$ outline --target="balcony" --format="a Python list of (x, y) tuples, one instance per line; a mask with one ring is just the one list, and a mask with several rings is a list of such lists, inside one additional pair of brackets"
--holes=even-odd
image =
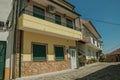
[(90, 37), (87, 37), (83, 36), (83, 41), (87, 43), (91, 43), (91, 41)]
[(88, 45), (99, 50), (100, 49), (102, 49), (99, 42), (98, 41), (94, 41), (92, 37), (87, 37), (83, 36), (82, 42), (83, 40), (86, 44), (87, 42), (87, 46)]
[[(67, 24), (63, 22), (59, 23), (61, 24), (55, 23), (55, 19), (51, 18), (47, 16), (41, 16), (44, 18), (40, 18), (36, 16), (33, 16), (33, 12), (29, 11), (25, 11), (25, 10), (21, 12), (19, 19), (18, 29), (21, 30), (33, 32), (47, 35), (54, 36), (58, 37), (63, 38), (74, 40), (80, 40), (82, 39), (82, 35), (80, 31), (75, 30), (76, 28), (75, 26)], [(72, 26), (73, 28), (73, 29), (71, 28)], [(70, 25), (70, 29), (69, 27)]]

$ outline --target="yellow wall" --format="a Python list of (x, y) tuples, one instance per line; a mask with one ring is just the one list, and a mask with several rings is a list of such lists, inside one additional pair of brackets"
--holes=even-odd
[(19, 24), (18, 25), (20, 30), (23, 30), (33, 32), (44, 34), (50, 35), (54, 36), (52, 35), (57, 36), (61, 37), (59, 38), (64, 38), (74, 40), (81, 40), (82, 39), (82, 35), (80, 31), (77, 31), (73, 29), (71, 29), (67, 27), (53, 23), (48, 21), (44, 20), (31, 16), (24, 14), (20, 16), (19, 20)]
[[(55, 56), (54, 55), (54, 45), (62, 45), (66, 47), (73, 46), (71, 47), (76, 47), (76, 45), (75, 41), (65, 39), (49, 36), (36, 33), (28, 32), (25, 31), (23, 35), (24, 35), (23, 40), (24, 38), (23, 43), (23, 61), (32, 61), (32, 42), (34, 42), (46, 44), (48, 45), (48, 49), (47, 60), (51, 61), (54, 60)], [(65, 55), (66, 53), (65, 57), (66, 61), (68, 58), (68, 56), (65, 49)]]
[(5, 79), (3, 80), (9, 80), (10, 74), (10, 67), (6, 67), (5, 70), (5, 77), (4, 75)]

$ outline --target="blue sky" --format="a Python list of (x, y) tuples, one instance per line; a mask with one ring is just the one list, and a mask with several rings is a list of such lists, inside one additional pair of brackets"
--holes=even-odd
[[(108, 53), (118, 48), (120, 48), (120, 5), (120, 0), (66, 0), (72, 4), (76, 7), (75, 10), (77, 12), (82, 15), (81, 18), (85, 18), (86, 19), (91, 20), (94, 25), (99, 33), (101, 34), (103, 42), (104, 42), (103, 51), (104, 53)], [(105, 20), (107, 22), (104, 22)], [(115, 24), (119, 24), (119, 25), (117, 25)], [(101, 22), (102, 20), (103, 22)], [(101, 21), (98, 21), (99, 20)]]

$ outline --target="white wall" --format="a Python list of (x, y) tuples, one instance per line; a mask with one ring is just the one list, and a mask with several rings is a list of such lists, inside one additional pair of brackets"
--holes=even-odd
[(6, 21), (9, 14), (11, 10), (12, 6), (12, 0), (0, 0), (0, 20), (5, 21)]
[[(9, 67), (10, 65), (10, 55), (12, 52), (12, 45), (13, 35), (13, 31), (0, 31), (0, 41), (6, 41), (7, 43), (6, 56), (6, 67)], [(7, 19), (9, 15), (12, 8), (12, 0), (0, 0), (0, 21), (2, 21), (6, 22)]]
[(96, 58), (96, 54), (97, 50), (86, 45), (86, 51), (85, 49), (86, 59)]
[(9, 32), (7, 31), (3, 32), (5, 31), (1, 31), (0, 34), (0, 41), (7, 41), (7, 38), (9, 34)]

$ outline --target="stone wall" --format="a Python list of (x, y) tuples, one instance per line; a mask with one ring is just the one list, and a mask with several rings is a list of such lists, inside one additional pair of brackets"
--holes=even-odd
[(18, 78), (19, 76), (19, 53), (16, 53), (15, 66), (15, 78)]
[(28, 76), (40, 74), (52, 72), (64, 70), (69, 69), (71, 68), (71, 64), (70, 61), (47, 61), (43, 62), (45, 61), (41, 62), (34, 62), (31, 61), (27, 62), (22, 62), (22, 76)]

